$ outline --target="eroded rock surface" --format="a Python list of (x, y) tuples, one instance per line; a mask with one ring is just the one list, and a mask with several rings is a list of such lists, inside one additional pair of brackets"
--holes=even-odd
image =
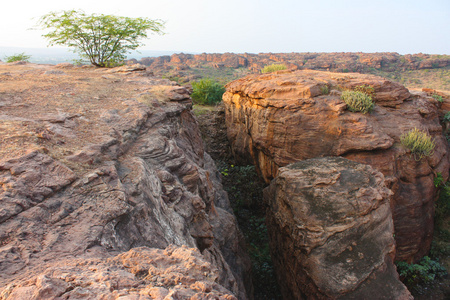
[(284, 299), (412, 299), (407, 289), (399, 280), (393, 262), (395, 246), (393, 235), (393, 225), (389, 203), (392, 193), (385, 185), (383, 175), (369, 166), (361, 164), (339, 157), (327, 157), (301, 161), (279, 169), (278, 175), (264, 191), (264, 200), (268, 203), (267, 218), (272, 255)]
[(144, 247), (138, 247), (118, 255), (100, 259), (96, 258), (86, 259), (66, 259), (49, 265), (47, 269), (36, 277), (29, 278), (24, 282), (8, 285), (0, 295), (0, 299), (10, 300), (21, 299), (126, 299), (132, 300), (157, 299), (205, 299), (238, 300), (233, 294), (218, 284), (219, 271), (209, 263), (205, 259), (197, 249), (184, 246), (179, 247), (171, 245), (164, 250)]
[[(370, 75), (333, 73), (316, 71), (281, 71), (276, 73), (257, 75), (251, 75), (228, 84), (223, 98), (226, 108), (226, 119), (228, 136), (234, 153), (244, 161), (254, 163), (267, 183), (278, 174), (278, 168), (293, 162), (310, 158), (326, 156), (341, 156), (373, 166), (384, 174), (387, 187), (394, 192), (392, 205), (397, 247), (397, 260), (416, 261), (429, 251), (433, 232), (434, 201), (437, 195), (437, 191), (432, 182), (437, 173), (441, 173), (445, 181), (448, 177), (449, 167), (448, 145), (442, 133), (438, 117), (438, 102), (432, 98), (412, 95), (401, 85), (382, 78)], [(346, 105), (340, 98), (342, 89), (353, 89), (358, 86), (370, 86), (374, 88), (375, 108), (371, 114), (354, 113), (346, 110)], [(433, 155), (417, 160), (400, 142), (400, 136), (415, 127), (426, 131), (434, 138), (436, 145)]]
[[(6, 286), (21, 286), (31, 278), (37, 278), (35, 283), (26, 284), (24, 288), (35, 293), (50, 293), (69, 292), (72, 286), (54, 274), (70, 273), (70, 269), (64, 269), (65, 262), (79, 259), (89, 278), (94, 278), (96, 270), (88, 269), (90, 259), (104, 269), (109, 267), (102, 260), (137, 247), (146, 247), (164, 249), (172, 245), (196, 248), (201, 252), (192, 255), (209, 264), (216, 274), (205, 290), (230, 291), (237, 299), (247, 299), (246, 293), (251, 294), (251, 282), (244, 286), (244, 275), (250, 268), (248, 257), (243, 251), (243, 240), (220, 182), (220, 176), (210, 156), (205, 152), (196, 121), (191, 112), (192, 105), (188, 91), (168, 81), (155, 78), (145, 71), (138, 68), (126, 69), (124, 74), (101, 69), (64, 67), (64, 76), (52, 71), (52, 67), (28, 64), (21, 66), (1, 65), (8, 71), (1, 89), (2, 114), (0, 118), (1, 139), (0, 160), (0, 292), (8, 293)], [(123, 280), (134, 286), (141, 283), (128, 272)], [(41, 281), (56, 282), (48, 292)], [(111, 284), (110, 295), (120, 293), (120, 289)], [(49, 266), (53, 268), (62, 267), (61, 271), (45, 271)], [(112, 263), (120, 260), (120, 255), (108, 261)], [(191, 299), (203, 299), (207, 296), (195, 296)], [(70, 294), (79, 289), (75, 284)], [(146, 293), (153, 299), (163, 299)], [(223, 285), (222, 290), (214, 285)]]

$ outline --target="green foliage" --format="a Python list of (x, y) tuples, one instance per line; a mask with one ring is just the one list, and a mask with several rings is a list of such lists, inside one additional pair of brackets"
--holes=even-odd
[(195, 104), (209, 105), (213, 105), (218, 103), (222, 100), (222, 96), (226, 90), (222, 85), (215, 81), (210, 79), (202, 79), (196, 82), (192, 82), (193, 92), (191, 96)]
[(431, 257), (436, 258), (448, 259), (450, 255), (450, 187), (445, 181), (441, 173), (437, 173), (436, 177), (434, 179), (434, 185), (440, 188), (439, 198), (435, 203), (435, 219), (434, 217), (435, 228), (431, 251), (430, 252)]
[(447, 273), (446, 269), (437, 261), (432, 260), (427, 255), (417, 264), (409, 264), (405, 262), (396, 262), (397, 270), (399, 274), (400, 278), (408, 288), (410, 290), (420, 294), (420, 293), (436, 279), (445, 276)]
[[(450, 186), (441, 183), (442, 188), (438, 199), (435, 204), (435, 229), (440, 233), (448, 234), (450, 238), (450, 233), (448, 232), (449, 226), (442, 226), (444, 223), (449, 221), (450, 211)], [(436, 180), (435, 183), (436, 185)]]
[(434, 182), (434, 186), (437, 188), (444, 184), (444, 182), (443, 178), (442, 173), (438, 172), (436, 176), (433, 181)]
[(415, 128), (406, 133), (400, 136), (400, 140), (403, 146), (410, 149), (416, 160), (420, 160), (424, 156), (430, 156), (434, 153), (435, 143), (429, 134), (416, 128)]
[(41, 17), (37, 25), (43, 29), (50, 29), (49, 33), (42, 35), (49, 40), (49, 45), (62, 45), (70, 47), (84, 59), (88, 59), (91, 64), (101, 67), (114, 66), (121, 63), (126, 57), (126, 52), (133, 50), (144, 44), (140, 41), (147, 38), (147, 33), (150, 29), (153, 33), (163, 34), (164, 22), (157, 20), (151, 20), (147, 18), (133, 18), (110, 15), (97, 14), (87, 15), (82, 11), (69, 10), (60, 12), (52, 12)]
[(432, 97), (436, 100), (441, 103), (444, 101), (442, 96), (441, 96), (437, 94), (433, 94)]
[(15, 54), (10, 56), (6, 56), (5, 59), (6, 62), (8, 63), (20, 61), (28, 61), (31, 57), (30, 55), (26, 55), (23, 51), (23, 53)]
[(261, 73), (268, 73), (283, 70), (287, 69), (286, 65), (282, 64), (273, 64), (269, 65), (265, 65), (263, 69), (261, 69)]
[(443, 118), (443, 121), (446, 122), (450, 122), (450, 111), (446, 112), (446, 113)]
[(358, 91), (343, 91), (341, 97), (342, 100), (346, 103), (349, 110), (353, 112), (362, 112), (363, 114), (371, 112), (374, 106), (374, 104), (371, 96), (365, 93)]

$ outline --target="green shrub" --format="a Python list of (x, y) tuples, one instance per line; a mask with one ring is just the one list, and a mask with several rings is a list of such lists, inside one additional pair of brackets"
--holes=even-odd
[(361, 112), (364, 114), (369, 112), (373, 110), (374, 104), (371, 96), (365, 93), (358, 91), (343, 91), (342, 94), (341, 99), (346, 103), (349, 110), (353, 112)]
[(445, 276), (447, 273), (446, 269), (437, 261), (433, 260), (426, 256), (420, 260), (418, 264), (409, 264), (405, 262), (396, 262), (397, 268), (400, 278), (403, 282), (408, 288), (410, 290), (417, 293), (420, 293), (436, 279)]
[(282, 64), (272, 64), (270, 65), (266, 65), (262, 70), (261, 68), (261, 73), (268, 73), (276, 71), (283, 70), (287, 69), (286, 65)]
[(210, 79), (202, 79), (196, 82), (192, 82), (193, 92), (191, 96), (195, 104), (210, 105), (216, 104), (220, 102), (225, 91), (225, 89), (222, 85), (217, 82)]
[(448, 111), (444, 116), (443, 121), (446, 122), (450, 122), (450, 111)]
[(28, 61), (31, 57), (31, 55), (27, 55), (23, 52), (24, 53), (15, 54), (10, 56), (6, 56), (5, 59), (6, 62), (9, 63), (19, 61)]
[(433, 94), (432, 97), (436, 100), (441, 103), (444, 101), (442, 96), (441, 96), (437, 94)]
[(400, 140), (403, 146), (404, 146), (411, 150), (412, 154), (415, 156), (416, 160), (420, 160), (424, 156), (431, 156), (435, 147), (435, 143), (429, 134), (418, 129), (414, 128), (407, 133), (401, 135)]

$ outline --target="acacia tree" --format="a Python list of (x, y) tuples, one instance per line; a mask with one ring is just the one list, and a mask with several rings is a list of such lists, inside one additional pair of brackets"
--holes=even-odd
[(153, 20), (146, 18), (133, 18), (99, 14), (86, 15), (83, 11), (69, 10), (70, 11), (52, 12), (41, 17), (39, 21), (38, 26), (44, 29), (51, 29), (51, 31), (43, 36), (49, 40), (49, 46), (58, 45), (64, 45), (69, 47), (83, 58), (88, 59), (92, 65), (102, 67), (116, 65), (124, 60), (128, 51), (133, 50), (144, 44), (140, 41), (147, 38), (147, 32), (151, 31), (152, 33), (163, 34), (164, 22), (160, 20)]

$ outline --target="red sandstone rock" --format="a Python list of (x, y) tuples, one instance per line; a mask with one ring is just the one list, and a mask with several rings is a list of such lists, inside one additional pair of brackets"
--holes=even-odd
[(20, 282), (6, 286), (0, 294), (0, 298), (6, 300), (28, 299), (32, 300), (47, 299), (156, 299), (203, 299), (238, 300), (232, 293), (217, 283), (219, 276), (219, 271), (207, 261), (197, 249), (171, 245), (164, 249), (138, 247), (118, 255), (105, 258), (67, 259), (52, 263), (40, 274), (34, 277), (29, 277)]
[(272, 255), (284, 299), (413, 299), (404, 285), (400, 282), (393, 263), (394, 251), (393, 225), (389, 202), (392, 192), (386, 188), (383, 175), (369, 166), (338, 157), (328, 157), (301, 161), (279, 169), (278, 175), (264, 191), (264, 199), (268, 205), (267, 218)]
[[(64, 70), (67, 75), (53, 78), (43, 74), (52, 67), (29, 64), (21, 66), (1, 65), (12, 74), (6, 89), (2, 90), (6, 101), (2, 102), (0, 150), (0, 293), (4, 299), (19, 299), (28, 295), (42, 299), (59, 297), (63, 294), (70, 294), (71, 299), (85, 299), (100, 298), (103, 290), (107, 295), (103, 299), (117, 298), (124, 288), (130, 295), (128, 299), (139, 296), (139, 292), (133, 291), (147, 274), (126, 271), (127, 267), (121, 266), (108, 278), (108, 268), (116, 269), (116, 260), (105, 261), (110, 257), (137, 247), (167, 248), (170, 244), (200, 249), (193, 254), (196, 258), (185, 263), (188, 270), (216, 270), (210, 279), (206, 279), (177, 272), (178, 262), (162, 277), (164, 265), (156, 273), (162, 281), (144, 293), (143, 299), (171, 296), (175, 299), (187, 293), (195, 299), (205, 299), (223, 292), (224, 300), (228, 291), (240, 299), (247, 299), (246, 293), (251, 294), (251, 281), (245, 290), (243, 276), (251, 269), (248, 258), (244, 251), (243, 237), (237, 227), (227, 196), (220, 183), (220, 176), (211, 158), (205, 151), (196, 120), (191, 111), (192, 103), (187, 89), (170, 85), (170, 81), (149, 77), (132, 66), (118, 68), (131, 73), (104, 75), (104, 70), (72, 68)], [(170, 286), (177, 278), (190, 281), (183, 283), (180, 289)], [(140, 261), (149, 271), (152, 267), (148, 261)], [(101, 270), (99, 274), (95, 269), (96, 264)], [(21, 296), (7, 296), (14, 292)], [(152, 253), (163, 251), (154, 249)], [(67, 261), (70, 267), (64, 268)]]
[[(434, 201), (437, 196), (437, 190), (433, 184), (433, 179), (439, 171), (446, 181), (449, 171), (448, 146), (439, 123), (436, 101), (430, 101), (429, 97), (413, 96), (403, 86), (382, 78), (370, 75), (333, 73), (314, 71), (282, 71), (264, 75), (251, 75), (228, 84), (223, 98), (226, 108), (226, 118), (228, 135), (234, 154), (242, 160), (254, 163), (257, 169), (267, 182), (276, 176), (279, 168), (293, 162), (315, 157), (328, 156), (343, 156), (352, 160), (371, 165), (383, 173), (388, 187), (394, 192), (392, 204), (397, 246), (397, 260), (416, 261), (429, 251), (433, 232)], [(353, 88), (362, 85), (369, 85), (375, 88), (375, 108), (371, 114), (354, 113), (346, 110), (346, 104), (340, 99), (341, 89)], [(400, 136), (413, 128), (418, 128), (428, 131), (435, 140), (436, 146), (433, 154), (418, 161), (400, 144)], [(325, 85), (331, 93), (323, 94)]]

